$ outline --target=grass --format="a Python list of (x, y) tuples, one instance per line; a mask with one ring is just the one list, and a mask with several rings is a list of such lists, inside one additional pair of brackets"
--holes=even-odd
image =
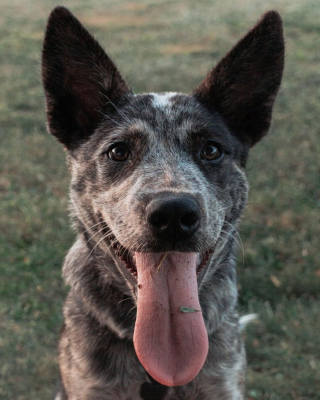
[[(197, 84), (209, 69), (267, 9), (276, 8), (283, 15), (287, 50), (285, 77), (275, 108), (273, 125), (269, 136), (252, 151), (248, 172), (251, 188), (250, 199), (240, 230), (245, 251), (243, 267), (241, 259), (239, 266), (240, 312), (258, 312), (259, 320), (251, 325), (245, 333), (249, 366), (246, 398), (264, 400), (315, 400), (320, 398), (320, 326), (319, 303), (320, 273), (319, 252), (320, 218), (319, 108), (320, 102), (320, 3), (316, 0), (290, 0), (264, 2), (253, 0), (215, 2), (211, 0), (176, 2), (172, 0), (143, 0), (136, 2), (117, 0), (99, 1), (76, 0), (64, 2), (102, 42), (136, 92), (173, 90), (188, 92)], [(0, 81), (0, 169), (0, 299), (0, 397), (5, 400), (50, 399), (58, 375), (56, 345), (62, 317), (61, 310), (66, 291), (61, 279), (61, 262), (75, 236), (69, 226), (67, 207), (68, 177), (62, 147), (46, 132), (43, 95), (41, 87), (39, 62), (45, 23), (50, 10), (58, 2), (35, 0), (3, 0), (0, 21)]]

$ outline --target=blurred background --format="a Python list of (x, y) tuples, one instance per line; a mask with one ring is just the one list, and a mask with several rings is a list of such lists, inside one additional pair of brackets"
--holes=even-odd
[[(246, 400), (320, 399), (320, 316), (319, 312), (320, 264), (320, 211), (320, 4), (319, 0), (291, 0), (273, 1), (251, 0), (204, 0), (184, 1), (162, 0), (91, 0), (67, 1), (63, 2), (100, 41), (136, 92), (161, 91), (191, 91), (219, 59), (257, 20), (265, 10), (277, 9), (283, 17), (286, 42), (286, 65), (282, 87), (275, 105), (273, 125), (269, 135), (252, 150), (247, 170), (251, 186), (250, 198), (239, 230), (244, 250), (239, 252), (239, 305), (241, 314), (255, 312), (260, 318), (250, 325), (245, 334), (249, 366)], [(1, 0), (0, 27), (0, 216), (0, 398), (4, 400), (50, 399), (58, 376), (56, 347), (62, 318), (62, 306), (67, 290), (61, 279), (61, 263), (75, 236), (70, 227), (68, 215), (68, 193), (69, 175), (65, 165), (63, 148), (46, 131), (43, 93), (40, 76), (40, 57), (45, 24), (50, 11), (59, 2), (39, 0)]]

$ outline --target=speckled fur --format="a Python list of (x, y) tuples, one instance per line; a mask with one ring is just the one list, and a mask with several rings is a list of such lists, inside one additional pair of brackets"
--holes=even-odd
[[(59, 347), (59, 356), (62, 384), (55, 400), (141, 399), (190, 400), (239, 400), (243, 398), (246, 361), (236, 308), (237, 300), (235, 251), (235, 228), (246, 203), (248, 186), (244, 170), (249, 148), (265, 135), (270, 125), (273, 102), (280, 84), (283, 66), (283, 43), (281, 19), (276, 12), (269, 12), (261, 20), (208, 75), (198, 88), (190, 95), (175, 93), (135, 95), (130, 91), (114, 65), (98, 44), (66, 8), (58, 7), (52, 13), (49, 19), (44, 45), (42, 71), (47, 103), (48, 128), (65, 145), (72, 178), (70, 192), (72, 216), (79, 237), (64, 261), (63, 278), (71, 288), (64, 307), (64, 320)], [(214, 249), (210, 261), (199, 277), (199, 298), (209, 338), (209, 353), (203, 368), (193, 381), (181, 387), (168, 388), (151, 381), (135, 354), (132, 340), (136, 314), (137, 283), (110, 247), (110, 238), (115, 237), (127, 251), (157, 252), (174, 251), (202, 253)], [(201, 208), (200, 226), (190, 239), (172, 242), (153, 238), (146, 220), (145, 207), (155, 196), (180, 193), (192, 196)], [(200, 157), (201, 148), (210, 139), (223, 150), (224, 156), (219, 163), (208, 162)], [(130, 149), (131, 158), (120, 164), (107, 157), (111, 144), (125, 142)]]

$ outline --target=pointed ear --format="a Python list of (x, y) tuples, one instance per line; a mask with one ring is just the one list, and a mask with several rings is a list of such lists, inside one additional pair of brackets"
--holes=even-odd
[(65, 7), (57, 7), (52, 12), (48, 21), (44, 42), (42, 60), (42, 75), (46, 98), (48, 123), (50, 132), (69, 149), (75, 148), (90, 136), (102, 119), (102, 111), (108, 100), (120, 97), (129, 91), (128, 87), (111, 60), (105, 53), (98, 43), (71, 13)]
[(281, 18), (277, 12), (271, 11), (264, 15), (254, 28), (225, 56), (194, 91), (194, 95), (209, 109), (218, 111), (234, 134), (238, 136), (247, 145), (252, 146), (267, 134), (271, 121), (273, 104), (281, 82), (284, 63), (284, 42)]

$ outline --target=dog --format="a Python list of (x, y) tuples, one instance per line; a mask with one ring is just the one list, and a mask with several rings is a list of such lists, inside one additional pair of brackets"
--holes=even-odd
[(268, 132), (274, 103), (281, 81), (284, 64), (284, 43), (281, 18), (276, 11), (268, 11), (261, 19), (209, 73), (190, 95), (175, 92), (138, 94), (132, 92), (114, 64), (94, 38), (65, 7), (56, 7), (49, 16), (44, 42), (42, 60), (42, 76), (45, 93), (48, 129), (65, 147), (71, 178), (70, 192), (72, 216), (78, 235), (64, 262), (63, 276), (70, 289), (64, 307), (64, 320), (59, 343), (59, 362), (61, 374), (61, 385), (55, 396), (55, 400), (136, 400), (140, 399), (187, 400), (241, 400), (244, 395), (246, 359), (237, 310), (235, 238), (237, 224), (246, 204), (248, 189), (245, 168), (249, 150)]

